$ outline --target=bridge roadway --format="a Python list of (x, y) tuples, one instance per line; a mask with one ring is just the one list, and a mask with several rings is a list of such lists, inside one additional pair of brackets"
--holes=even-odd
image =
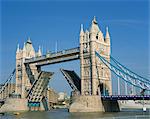
[(109, 96), (101, 96), (102, 100), (150, 100), (150, 95), (143, 95), (145, 96), (137, 95), (113, 95)]
[(36, 66), (42, 66), (52, 64), (64, 62), (69, 61), (75, 60), (79, 59), (79, 55), (80, 51), (79, 47), (75, 48), (74, 48), (66, 50), (60, 51), (56, 53), (47, 53), (47, 54), (40, 57), (35, 57), (30, 59), (26, 59), (25, 62), (25, 64), (31, 64), (36, 63)]

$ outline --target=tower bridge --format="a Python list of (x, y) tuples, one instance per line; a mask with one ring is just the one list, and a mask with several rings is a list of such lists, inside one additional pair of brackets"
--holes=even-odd
[[(43, 56), (40, 47), (37, 53), (34, 49), (30, 37), (24, 45), (22, 49), (18, 46), (16, 53), (16, 67), (12, 74), (11, 74), (9, 78), (0, 89), (0, 100), (5, 103), (1, 106), (0, 111), (8, 111), (31, 110), (48, 110), (46, 93), (48, 84), (54, 73), (55, 72), (50, 72), (42, 71), (41, 67), (46, 65), (50, 65), (58, 63), (71, 61), (76, 60), (80, 60), (80, 77), (73, 71), (62, 69), (61, 70), (62, 73), (71, 87), (73, 91), (72, 99), (72, 103), (69, 109), (70, 112), (91, 112), (118, 111), (120, 110), (118, 100), (150, 100), (150, 95), (144, 95), (144, 91), (150, 91), (150, 80), (140, 76), (127, 68), (121, 64), (111, 56), (111, 44), (109, 32), (107, 26), (106, 30), (105, 37), (99, 27), (95, 17), (93, 18), (91, 26), (89, 30), (84, 31), (82, 24), (79, 37), (80, 39), (79, 47), (74, 48), (65, 50), (58, 52), (52, 53), (48, 52)], [(112, 73), (116, 75), (116, 77), (122, 79), (125, 83), (140, 89), (142, 90), (142, 95), (137, 96), (135, 95), (121, 95), (119, 92), (118, 95), (113, 95), (112, 90)], [(15, 90), (12, 91), (10, 87), (12, 83), (11, 80), (15, 75)]]

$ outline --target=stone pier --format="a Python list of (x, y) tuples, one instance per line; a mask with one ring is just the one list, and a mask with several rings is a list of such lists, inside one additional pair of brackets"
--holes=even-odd
[(113, 112), (120, 111), (120, 109), (117, 101), (105, 101), (101, 100), (100, 96), (78, 96), (76, 97), (75, 97), (71, 100), (74, 102), (70, 105), (69, 112)]

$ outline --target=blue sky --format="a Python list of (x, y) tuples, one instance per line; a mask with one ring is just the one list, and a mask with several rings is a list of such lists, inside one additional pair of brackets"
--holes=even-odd
[[(149, 56), (149, 38), (148, 34), (149, 30), (149, 4), (148, 0), (123, 0), (122, 2), (118, 0), (98, 0), (91, 1), (93, 0), (84, 1), (86, 0), (76, 1), (68, 1), (36, 0), (21, 0), (23, 1), (15, 0), (2, 0), (1, 5), (1, 17), (0, 48), (0, 78), (1, 82), (4, 82), (12, 70), (15, 66), (15, 53), (18, 42), (22, 48), (24, 43), (30, 36), (34, 47), (36, 51), (39, 45), (41, 45), (44, 55), (47, 49), (48, 50), (54, 51), (56, 40), (58, 44), (58, 50), (77, 47), (79, 46), (79, 38), (80, 24), (84, 24), (84, 29), (89, 29), (93, 16), (96, 16), (98, 22), (101, 30), (105, 35), (105, 27), (108, 26), (110, 31), (112, 47), (112, 56), (119, 60), (120, 62), (134, 71), (146, 77), (150, 77), (150, 70), (148, 66)], [(79, 61), (71, 62), (65, 63), (43, 67), (44, 70), (50, 71), (54, 71), (56, 75), (55, 75), (50, 84), (53, 87), (58, 91), (62, 91), (66, 90), (67, 92), (71, 89), (60, 73), (59, 68), (72, 69), (79, 73)]]

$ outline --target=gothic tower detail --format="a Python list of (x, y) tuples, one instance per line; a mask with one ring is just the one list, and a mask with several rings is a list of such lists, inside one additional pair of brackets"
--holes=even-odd
[(112, 94), (111, 79), (111, 73), (109, 69), (103, 63), (99, 58), (95, 56), (95, 51), (99, 53), (102, 56), (109, 61), (110, 61), (110, 37), (108, 29), (108, 26), (106, 29), (106, 33), (105, 38), (99, 27), (95, 17), (94, 18), (92, 21), (92, 22), (89, 32), (87, 29), (84, 33), (83, 26), (84, 25), (81, 25), (80, 36), (80, 65), (81, 83), (81, 94), (84, 95), (110, 95)]
[[(26, 70), (27, 70), (24, 64), (25, 60), (25, 59), (29, 59), (35, 57), (37, 53), (38, 55), (39, 53), (38, 57), (40, 54), (40, 56), (42, 55), (40, 50), (39, 48), (38, 54), (37, 52), (36, 54), (31, 41), (29, 37), (26, 43), (25, 42), (23, 47), (22, 49), (18, 47), (20, 46), (18, 45), (16, 53), (16, 88), (15, 93), (19, 96), (21, 96), (21, 98), (25, 98), (28, 91), (31, 87), (31, 84)], [(33, 75), (37, 73), (37, 67), (35, 65), (31, 64), (30, 67), (32, 71)]]

